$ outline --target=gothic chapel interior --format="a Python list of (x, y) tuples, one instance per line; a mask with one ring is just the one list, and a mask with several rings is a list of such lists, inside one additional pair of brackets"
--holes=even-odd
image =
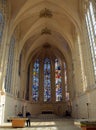
[(0, 124), (5, 121), (7, 121), (7, 118), (11, 116), (16, 116), (20, 110), (25, 116), (26, 111), (30, 111), (32, 115), (38, 115), (44, 113), (53, 113), (61, 117), (65, 115), (66, 110), (71, 113), (72, 118), (96, 118), (96, 53), (96, 0), (0, 0)]

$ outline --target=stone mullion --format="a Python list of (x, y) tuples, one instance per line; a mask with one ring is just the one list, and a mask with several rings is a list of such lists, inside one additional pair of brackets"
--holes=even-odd
[(32, 96), (32, 89), (33, 79), (32, 81), (33, 77), (32, 78), (33, 75), (32, 71), (33, 73), (32, 69), (33, 71), (33, 64), (31, 62), (30, 67), (30, 71), (29, 84), (29, 100), (32, 102), (33, 101)]
[(52, 96), (51, 100), (53, 104), (56, 100), (55, 87), (55, 60), (53, 60), (55, 59), (51, 60), (51, 98)]
[(40, 62), (40, 78), (39, 82), (40, 80), (39, 91), (39, 99), (40, 103), (43, 103), (44, 101), (44, 68), (43, 59), (41, 59)]
[(65, 80), (64, 77), (65, 79), (65, 74), (64, 65), (62, 61), (64, 60), (61, 60), (61, 73), (62, 85), (62, 101), (65, 101)]
[[(82, 46), (83, 46), (84, 56), (85, 57), (84, 63), (85, 62), (85, 72), (86, 72), (87, 84), (89, 85), (87, 87), (88, 87), (93, 84), (93, 83), (95, 80), (94, 80), (93, 65), (92, 65), (92, 58), (91, 58), (92, 56), (91, 56), (91, 48), (90, 48), (90, 42), (88, 36), (87, 28), (84, 29), (84, 33), (86, 35), (84, 38), (87, 38), (85, 39), (85, 43), (87, 43), (87, 44), (83, 44)], [(83, 24), (86, 27), (86, 23), (84, 22), (84, 24)], [(86, 66), (86, 64), (88, 64), (88, 66)], [(86, 53), (85, 52), (86, 52)], [(86, 62), (85, 61), (86, 61)]]

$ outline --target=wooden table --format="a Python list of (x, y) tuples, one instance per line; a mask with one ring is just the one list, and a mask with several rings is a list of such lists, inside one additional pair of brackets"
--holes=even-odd
[(74, 124), (81, 127), (82, 129), (83, 130), (96, 130), (96, 120), (94, 121), (82, 120), (80, 121), (75, 121), (75, 123)]
[(81, 126), (82, 130), (96, 130), (96, 126)]
[(24, 118), (16, 117), (17, 118), (12, 118), (12, 127), (16, 127), (14, 128), (18, 127), (19, 128), (20, 127), (21, 128), (25, 127), (25, 123), (27, 119), (28, 121), (28, 118)]

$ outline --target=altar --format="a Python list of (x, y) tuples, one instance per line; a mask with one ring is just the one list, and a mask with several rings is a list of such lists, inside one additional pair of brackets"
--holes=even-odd
[(12, 127), (17, 128), (21, 127), (19, 128), (21, 128), (25, 127), (25, 123), (27, 119), (28, 121), (28, 118), (24, 118), (16, 117), (17, 118), (12, 118)]

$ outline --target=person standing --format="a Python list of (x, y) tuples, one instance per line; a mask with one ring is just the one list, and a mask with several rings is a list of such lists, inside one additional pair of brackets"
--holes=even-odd
[(18, 117), (23, 117), (23, 115), (20, 111), (18, 114)]
[(26, 120), (27, 126), (27, 127), (30, 126), (30, 120), (31, 116), (30, 112), (26, 112), (26, 117), (29, 119)]

